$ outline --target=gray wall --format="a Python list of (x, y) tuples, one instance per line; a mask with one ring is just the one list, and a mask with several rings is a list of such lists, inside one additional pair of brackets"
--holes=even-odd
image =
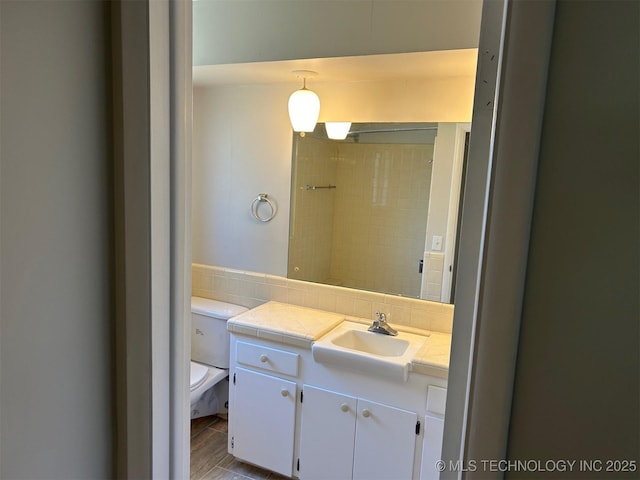
[(194, 1), (193, 8), (193, 45), (194, 65), (200, 65), (394, 53), (473, 48), (477, 48), (482, 1), (478, 0), (433, 0), (427, 1), (405, 0), (341, 0), (337, 1), (315, 0), (242, 0)]
[(81, 478), (112, 478), (112, 420), (113, 416), (111, 354), (111, 161), (109, 121), (110, 109), (109, 37), (106, 6), (102, 2), (52, 1), (5, 1), (0, 2), (1, 28), (1, 57), (0, 258), (1, 262), (0, 293), (0, 383), (0, 478), (58, 479)]
[[(510, 459), (638, 459), (639, 451), (639, 282), (639, 190), (639, 35), (640, 3), (634, 2), (559, 1), (557, 7), (539, 166), (508, 451)], [(588, 478), (577, 466), (571, 474), (533, 472), (529, 478)], [(624, 476), (598, 471), (592, 478), (620, 478)], [(527, 476), (513, 473), (511, 479)]]

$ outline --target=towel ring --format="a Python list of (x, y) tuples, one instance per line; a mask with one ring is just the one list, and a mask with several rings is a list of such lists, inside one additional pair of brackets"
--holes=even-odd
[[(266, 222), (270, 221), (275, 217), (277, 209), (272, 201), (268, 197), (267, 193), (260, 193), (253, 201), (251, 205), (251, 212), (253, 217), (258, 220), (262, 222)], [(263, 217), (260, 216), (259, 211), (260, 204), (264, 202), (270, 207), (270, 212), (267, 216)]]

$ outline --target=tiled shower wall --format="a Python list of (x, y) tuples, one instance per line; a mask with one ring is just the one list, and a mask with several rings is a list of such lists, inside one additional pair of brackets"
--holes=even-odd
[(302, 280), (329, 283), (332, 249), (333, 228), (336, 194), (336, 189), (330, 188), (313, 189), (313, 187), (320, 186), (336, 185), (337, 161), (337, 152), (336, 143), (308, 136), (304, 140), (296, 142), (292, 192), (289, 248), (288, 277)]
[(421, 278), (419, 271), (419, 262), (423, 258), (431, 178), (431, 163), (433, 156), (433, 145), (353, 144), (340, 144), (339, 150), (336, 198), (331, 276), (342, 280), (341, 285), (369, 290), (397, 293), (416, 298), (420, 296)]
[(388, 314), (390, 323), (451, 334), (453, 318), (453, 305), (365, 291), (301, 281), (261, 273), (241, 271), (199, 264), (192, 264), (192, 295), (224, 301), (252, 308), (271, 300), (373, 320), (375, 311), (381, 311)]
[[(390, 292), (416, 298), (420, 296), (422, 278), (419, 272), (419, 263), (424, 253), (434, 145), (341, 143), (308, 137), (296, 144), (294, 180), (290, 237), (288, 277), (296, 279), (369, 290)], [(334, 187), (314, 189), (305, 186)]]
[(423, 275), (426, 275), (426, 286), (423, 298), (434, 301), (440, 301), (442, 293), (443, 283), (444, 253), (438, 252), (425, 252), (425, 262)]

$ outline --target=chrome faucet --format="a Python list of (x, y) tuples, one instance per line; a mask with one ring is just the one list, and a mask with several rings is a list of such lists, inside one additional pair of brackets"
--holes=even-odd
[(398, 335), (398, 331), (393, 328), (386, 322), (386, 314), (378, 311), (376, 311), (375, 314), (377, 318), (373, 321), (373, 324), (367, 330), (371, 332), (384, 334), (394, 336)]

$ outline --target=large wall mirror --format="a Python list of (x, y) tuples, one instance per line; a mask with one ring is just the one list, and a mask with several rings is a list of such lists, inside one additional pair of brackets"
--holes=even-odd
[[(313, 66), (322, 73), (308, 84), (321, 98), (321, 113), (317, 131), (303, 137), (293, 134), (287, 111), (287, 97), (300, 86), (291, 71), (309, 62), (296, 61), (206, 66), (194, 68), (193, 199), (192, 214), (193, 262), (213, 266), (444, 302), (453, 304), (452, 285), (456, 224), (465, 135), (469, 131), (477, 50), (476, 49), (340, 58), (314, 59)], [(277, 205), (277, 213), (271, 221), (261, 222), (252, 217), (250, 207), (257, 195), (265, 193)], [(326, 139), (323, 122), (347, 118), (352, 121), (351, 134), (339, 141)]]
[[(344, 141), (328, 139), (324, 124), (318, 124), (314, 132), (301, 136), (294, 133), (288, 261), (287, 277), (295, 279), (438, 301), (452, 301), (452, 277), (454, 271), (459, 189), (464, 162), (464, 148), (452, 152), (450, 145), (443, 145), (443, 152), (435, 159), (438, 166), (434, 171), (434, 147), (438, 134), (438, 123), (353, 123)], [(467, 128), (456, 128), (460, 141), (466, 141)], [(451, 125), (443, 125), (445, 138), (451, 129)], [(442, 224), (443, 218), (452, 225)]]

